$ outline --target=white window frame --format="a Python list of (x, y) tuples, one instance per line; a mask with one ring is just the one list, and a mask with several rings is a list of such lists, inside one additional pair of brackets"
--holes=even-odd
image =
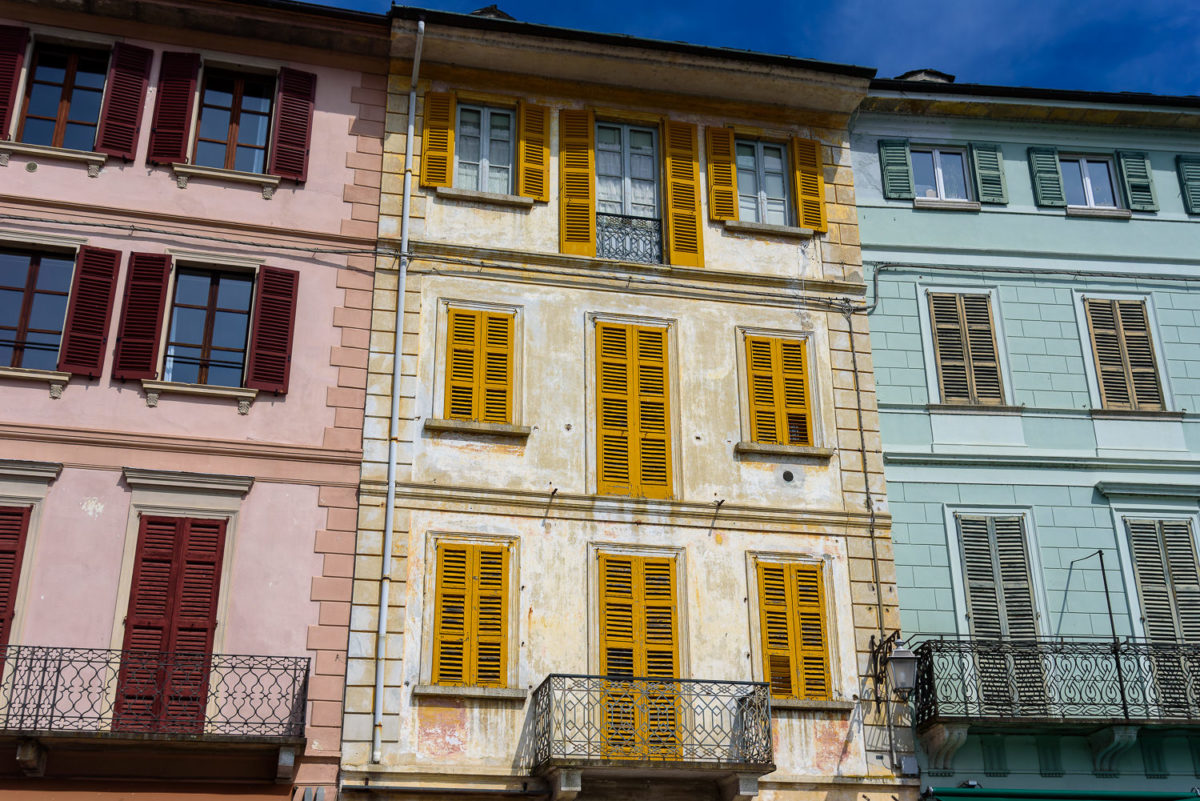
[(29, 507), (31, 511), (26, 532), (20, 571), (16, 578), (17, 592), (14, 598), (14, 615), (10, 625), (8, 643), (14, 645), (23, 644), (24, 624), (29, 605), (28, 600), (34, 573), (41, 533), (41, 520), (50, 486), (61, 475), (62, 463), (1, 460), (0, 465), (0, 506), (19, 507)]
[[(764, 146), (779, 148), (781, 152), (783, 185), (784, 189), (783, 200), (785, 220), (782, 225), (795, 226), (795, 204), (793, 196), (791, 160), (787, 143), (744, 138), (736, 138), (734, 146), (735, 166), (737, 157), (737, 147), (743, 145), (754, 147), (755, 173), (758, 188), (757, 197), (757, 219), (742, 221), (766, 223), (767, 199), (765, 188), (765, 173), (763, 150)], [(739, 217), (741, 213), (741, 199), (748, 196), (738, 191)]]
[[(1060, 175), (1061, 176), (1063, 162), (1070, 161), (1079, 161), (1085, 199), (1086, 203), (1082, 206), (1074, 204), (1069, 206), (1073, 208), (1124, 209), (1122, 191), (1118, 183), (1115, 161), (1111, 155), (1062, 153), (1058, 155)], [(1087, 167), (1088, 163), (1102, 163), (1106, 165), (1115, 205), (1100, 205), (1095, 203), (1091, 180)], [(1063, 178), (1063, 192), (1066, 196), (1065, 181)]]
[(961, 541), (956, 515), (999, 517), (1012, 516), (1021, 516), (1029, 562), (1028, 566), (1033, 589), (1035, 609), (1035, 618), (1040, 636), (1059, 636), (1057, 631), (1051, 631), (1052, 625), (1062, 622), (1052, 620), (1048, 613), (1049, 609), (1033, 506), (1012, 506), (1008, 507), (976, 506), (965, 504), (946, 504), (943, 508), (947, 544), (957, 633), (965, 638), (971, 636), (971, 631)]
[[(941, 395), (929, 298), (931, 294), (964, 294), (985, 295), (989, 296), (989, 306), (992, 312), (993, 332), (1002, 381), (1003, 405), (1013, 406), (1013, 384), (1006, 344), (1006, 336), (997, 285), (979, 286), (945, 285), (917, 283), (919, 309), (918, 320), (920, 329), (929, 403), (946, 404)], [(996, 407), (983, 404), (961, 404), (961, 408), (968, 411), (982, 409), (990, 409), (995, 411)]]
[[(912, 152), (928, 152), (932, 154), (935, 179), (936, 198), (922, 198), (918, 195), (916, 199), (935, 199), (962, 202), (976, 200), (973, 185), (974, 181), (967, 147), (948, 145), (910, 145), (910, 164)], [(964, 181), (966, 192), (966, 198), (950, 198), (946, 196), (944, 177), (939, 156), (943, 153), (955, 153), (961, 155), (963, 159)], [(914, 172), (914, 195), (915, 193), (915, 170)]]
[[(1145, 303), (1152, 345), (1155, 351), (1157, 373), (1163, 398), (1164, 411), (1176, 411), (1176, 407), (1167, 370), (1167, 363), (1157, 321), (1158, 317), (1152, 294), (1143, 293), (1099, 292), (1075, 289), (1073, 295), (1081, 350), (1092, 409), (1104, 410), (1098, 379), (1098, 374), (1091, 343), (1091, 332), (1084, 302), (1085, 298), (1108, 300), (1139, 300)], [(1112, 410), (1118, 413), (1122, 410)]]
[[(71, 280), (68, 286), (67, 305), (64, 310), (63, 327), (60, 337), (58, 357), (61, 358), (62, 341), (66, 334), (67, 313), (70, 309), (70, 303), (75, 285), (75, 273), (78, 268), (78, 250), (87, 244), (87, 238), (54, 235), (35, 232), (19, 232), (0, 229), (0, 250), (31, 250), (65, 257), (69, 254), (73, 262)], [(5, 377), (13, 378), (54, 379), (50, 382), (58, 386), (57, 392), (61, 394), (62, 388), (69, 380), (70, 374), (58, 372), (57, 367), (53, 370), (42, 370), (31, 368), (17, 368), (6, 366), (0, 366), (0, 372)]]
[[(490, 151), (491, 146), (490, 127), (491, 115), (496, 113), (509, 115), (510, 120), (509, 160), (508, 171), (509, 175), (506, 189), (502, 194), (515, 194), (517, 131), (517, 109), (476, 103), (457, 103), (455, 113), (455, 138), (453, 187), (472, 191), (491, 192), (488, 186), (491, 166)], [(459, 181), (461, 122), (461, 115), (464, 110), (480, 111), (480, 159), (477, 163), (479, 168), (476, 186), (462, 186)]]
[(513, 319), (512, 408), (512, 419), (507, 425), (522, 426), (524, 418), (523, 387), (523, 336), (524, 310), (522, 306), (502, 303), (492, 303), (443, 297), (438, 299), (433, 356), (433, 388), (430, 394), (431, 405), (424, 415), (427, 419), (444, 420), (448, 345), (448, 326), (450, 309), (473, 310), (511, 314)]
[[(662, 218), (662, 179), (660, 167), (661, 161), (659, 131), (652, 126), (606, 121), (596, 121), (594, 133), (596, 151), (613, 149), (602, 145), (599, 141), (599, 130), (603, 127), (618, 128), (622, 133), (620, 150), (622, 169), (622, 216), (659, 220)], [(630, 132), (634, 130), (649, 132), (652, 138), (652, 157), (655, 167), (654, 190), (654, 214), (650, 217), (644, 217), (632, 213), (631, 201), (632, 189), (630, 170)], [(593, 169), (596, 186), (596, 214), (612, 214), (599, 210), (599, 169)]]

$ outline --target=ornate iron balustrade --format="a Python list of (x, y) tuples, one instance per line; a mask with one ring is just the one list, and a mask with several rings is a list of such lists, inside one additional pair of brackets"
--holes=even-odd
[(660, 220), (623, 215), (596, 213), (597, 257), (633, 262), (656, 264), (662, 263), (662, 228)]
[(774, 769), (770, 721), (770, 690), (766, 683), (550, 674), (534, 692), (532, 702), (534, 738), (531, 767), (536, 770), (552, 766), (629, 765), (640, 764), (726, 768), (769, 771)]
[(303, 736), (309, 659), (304, 657), (281, 657), (135, 651), (29, 646), (10, 646), (0, 650), (0, 731), (26, 734), (61, 733), (88, 733), (110, 735), (147, 735), (299, 738)]
[(914, 723), (918, 728), (935, 721), (1027, 722), (1034, 719), (1083, 724), (1112, 720), (1143, 722), (1200, 720), (1200, 642), (1156, 643), (1141, 641), (1087, 641), (1066, 639), (1010, 640), (935, 639), (922, 642), (916, 649), (918, 660)]

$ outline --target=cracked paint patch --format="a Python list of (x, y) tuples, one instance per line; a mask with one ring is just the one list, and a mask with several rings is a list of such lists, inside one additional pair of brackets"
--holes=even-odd
[(80, 505), (83, 512), (88, 516), (95, 519), (102, 515), (105, 507), (98, 497), (88, 497), (83, 500)]

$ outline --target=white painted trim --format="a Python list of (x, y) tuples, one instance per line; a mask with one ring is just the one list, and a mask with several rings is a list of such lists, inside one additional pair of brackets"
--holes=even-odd
[(226, 267), (240, 268), (250, 271), (255, 271), (263, 265), (264, 259), (260, 258), (209, 251), (200, 251), (184, 248), (167, 246), (164, 251), (173, 257), (174, 263), (189, 266), (209, 267), (215, 265)]
[[(427, 419), (444, 420), (446, 369), (446, 363), (448, 355), (448, 315), (451, 308), (506, 313), (513, 314), (513, 389), (511, 426), (522, 427), (525, 416), (524, 388), (524, 306), (508, 303), (497, 303), (444, 297), (438, 298), (433, 355), (433, 381), (430, 407), (423, 416)], [(396, 314), (403, 314), (403, 309), (397, 309)]]
[(57, 234), (42, 233), (25, 229), (18, 230), (0, 226), (0, 239), (5, 244), (21, 245), (26, 244), (68, 250), (73, 254), (77, 254), (79, 248), (88, 243), (88, 238)]
[(50, 485), (60, 474), (63, 465), (59, 463), (0, 460), (0, 505), (21, 507), (28, 506), (31, 510), (26, 534), (21, 566), (17, 580), (17, 592), (14, 601), (15, 613), (10, 627), (9, 644), (20, 644), (23, 640), (25, 616), (29, 606), (27, 602), (39, 544), (42, 512)]
[(1091, 347), (1090, 328), (1084, 305), (1084, 298), (1112, 300), (1142, 300), (1145, 304), (1152, 344), (1154, 348), (1156, 367), (1163, 398), (1164, 411), (1173, 411), (1177, 409), (1169, 378), (1153, 293), (1141, 291), (1097, 291), (1072, 289), (1079, 338), (1092, 408), (1103, 409), (1096, 367)]
[[(1185, 519), (1191, 522), (1192, 538), (1196, 539), (1200, 530), (1200, 514), (1196, 499), (1173, 498), (1169, 499), (1161, 498), (1154, 500), (1130, 497), (1110, 500), (1110, 508), (1113, 520), (1117, 552), (1127, 613), (1129, 617), (1132, 636), (1145, 637), (1145, 632), (1140, 597), (1128, 531), (1124, 521), (1125, 517), (1150, 518), (1157, 520), (1174, 520)], [(1200, 553), (1200, 540), (1196, 547)]]
[[(946, 403), (941, 395), (934, 344), (933, 330), (929, 297), (930, 293), (940, 293), (988, 295), (994, 329), (994, 335), (997, 357), (1001, 371), (1003, 404), (1007, 406), (1013, 405), (1013, 381), (1007, 347), (1007, 338), (1004, 328), (1004, 316), (999, 297), (999, 284), (993, 283), (973, 285), (929, 283), (919, 279), (915, 282), (917, 292), (918, 316), (929, 403)], [(988, 409), (986, 405), (981, 404), (967, 407), (973, 409)]]

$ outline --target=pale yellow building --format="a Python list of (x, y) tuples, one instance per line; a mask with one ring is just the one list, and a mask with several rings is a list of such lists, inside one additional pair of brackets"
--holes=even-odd
[(906, 721), (888, 721), (901, 706), (876, 705), (870, 646), (899, 625), (870, 352), (862, 307), (864, 294), (846, 121), (866, 91), (871, 70), (781, 57), (532, 26), (503, 18), (395, 8), (379, 239), (396, 256), (382, 259), (376, 273), (342, 767), (344, 797), (373, 797), (514, 796), (577, 798), (872, 799), (915, 798), (916, 780), (902, 777)]

